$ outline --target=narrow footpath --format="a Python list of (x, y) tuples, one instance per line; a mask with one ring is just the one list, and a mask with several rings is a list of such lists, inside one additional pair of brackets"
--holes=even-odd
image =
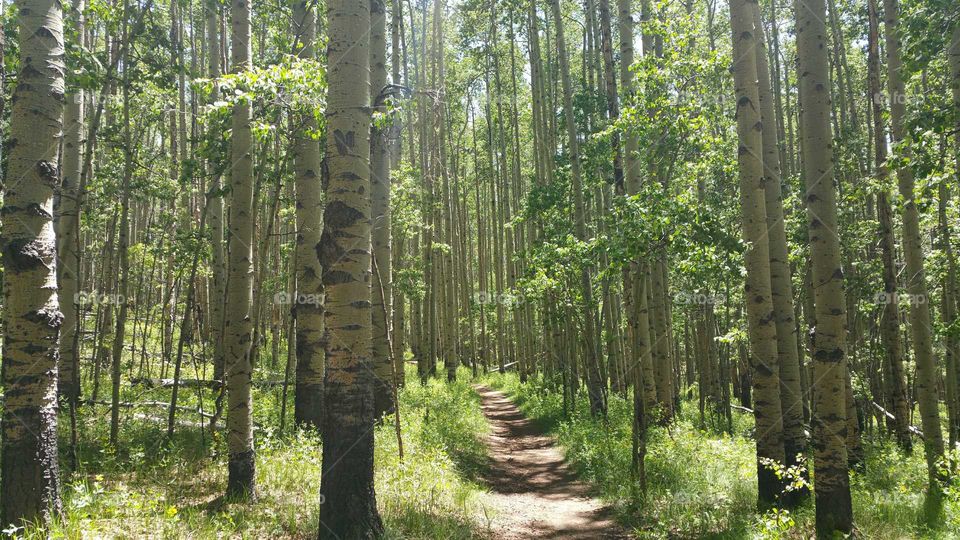
[(481, 397), (483, 412), (491, 426), (491, 433), (487, 441), (491, 463), (485, 479), (491, 491), (485, 498), (485, 507), (493, 538), (513, 540), (526, 539), (556, 539), (573, 540), (630, 538), (613, 520), (611, 510), (591, 495), (589, 486), (578, 480), (553, 439), (540, 430), (501, 392), (479, 385), (474, 388)]

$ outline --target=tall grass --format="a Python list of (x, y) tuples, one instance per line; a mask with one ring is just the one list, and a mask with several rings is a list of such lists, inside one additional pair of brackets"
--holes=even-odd
[[(64, 474), (64, 517), (50, 533), (53, 538), (315, 538), (319, 527), (321, 450), (318, 434), (306, 430), (279, 434), (271, 423), (256, 429), (258, 498), (252, 503), (228, 503), (220, 499), (226, 484), (226, 449), (222, 434), (202, 437), (198, 427), (181, 426), (172, 442), (165, 441), (165, 423), (146, 418), (126, 417), (117, 449), (106, 444), (109, 418), (106, 407), (94, 408), (80, 408), (82, 444), (80, 448), (81, 468)], [(421, 388), (414, 373), (408, 375), (409, 384), (400, 392), (404, 460), (400, 461), (392, 416), (376, 428), (376, 481), (378, 504), (390, 538), (477, 538), (485, 532), (476, 519), (476, 501), (481, 492), (478, 486), (465, 478), (464, 472), (482, 466), (486, 456), (481, 438), (488, 428), (477, 403), (477, 396), (465, 381), (449, 385), (434, 379)], [(280, 406), (257, 390), (254, 404), (262, 409)], [(14, 535), (41, 538), (43, 533), (20, 530)], [(275, 410), (262, 410), (262, 420), (276, 419)]]

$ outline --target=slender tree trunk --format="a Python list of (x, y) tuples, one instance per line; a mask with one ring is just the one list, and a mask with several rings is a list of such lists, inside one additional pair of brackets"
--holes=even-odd
[[(318, 251), (323, 222), (322, 181), (323, 175), (319, 143), (312, 136), (318, 129), (318, 123), (312, 111), (306, 111), (294, 117), (295, 136), (293, 142), (297, 222), (296, 257), (297, 289), (293, 300), (296, 319), (296, 350), (297, 354), (294, 411), (295, 424), (320, 429), (323, 415), (324, 339), (322, 268)], [(294, 49), (302, 59), (315, 59), (314, 43), (316, 38), (316, 13), (310, 0), (293, 0), (293, 33), (297, 41)]]
[[(185, 347), (191, 347), (194, 339), (194, 308), (196, 304), (196, 279), (201, 253), (200, 249), (195, 249), (192, 255), (184, 310), (181, 323), (174, 366), (173, 383), (167, 421), (167, 437), (168, 441), (173, 438), (175, 429), (180, 385), (180, 378)], [(206, 225), (206, 217), (209, 207), (209, 200), (200, 217), (199, 229), (203, 230)]]
[[(112, 346), (111, 381), (111, 409), (110, 442), (114, 445), (118, 444), (120, 391), (121, 381), (121, 367), (128, 310), (127, 295), (129, 291), (129, 231), (130, 184), (133, 172), (133, 144), (131, 132), (129, 89), (131, 64), (127, 52), (131, 49), (125, 46), (123, 50), (126, 55), (123, 61), (123, 77), (124, 83), (122, 91), (123, 101), (123, 179), (121, 189), (121, 210), (118, 235), (118, 253), (119, 275), (118, 287), (116, 299), (119, 304)], [(124, 0), (122, 31), (123, 44), (128, 42), (129, 0)]]
[[(587, 240), (584, 200), (578, 138), (574, 121), (573, 104), (573, 90), (570, 78), (569, 59), (566, 47), (562, 16), (558, 0), (550, 0), (551, 6), (556, 28), (557, 52), (559, 58), (563, 96), (563, 104), (572, 174), (571, 188), (574, 205), (574, 215), (576, 235), (581, 242)], [(587, 369), (587, 383), (592, 415), (598, 416), (606, 413), (606, 392), (600, 372), (597, 345), (597, 335), (590, 267), (584, 266), (580, 271), (580, 285), (581, 289), (586, 351), (585, 365)]]
[[(951, 242), (951, 228), (947, 210), (949, 205), (950, 191), (945, 179), (941, 181), (938, 187), (939, 195), (938, 213), (940, 246), (947, 262), (947, 270), (943, 285), (943, 294), (941, 310), (944, 325), (949, 328), (956, 328), (957, 314), (957, 263)], [(948, 426), (949, 448), (955, 448), (960, 434), (960, 379), (958, 379), (958, 362), (960, 362), (960, 339), (955, 332), (950, 332), (945, 336), (946, 376), (945, 385), (949, 418)]]
[[(948, 263), (948, 271), (946, 287), (949, 291), (949, 299), (945, 299), (944, 319), (946, 324), (955, 326), (960, 306), (960, 284), (958, 284), (958, 272), (955, 252), (953, 251), (951, 229), (946, 214), (951, 189), (944, 179), (940, 185), (940, 219), (942, 230), (942, 239)], [(954, 386), (953, 411), (950, 421), (950, 448), (955, 448), (960, 437), (960, 337), (954, 333), (948, 338), (947, 349), (949, 362), (947, 375), (949, 378), (948, 383)], [(955, 19), (948, 50), (951, 92), (954, 111), (960, 110), (960, 18)], [(956, 156), (955, 168), (957, 181), (954, 185), (960, 184), (960, 116), (955, 121), (954, 149)]]
[[(938, 371), (933, 354), (931, 313), (925, 273), (919, 211), (917, 207), (913, 172), (909, 165), (903, 165), (897, 169), (899, 191), (903, 201), (903, 244), (910, 319), (911, 335), (916, 365), (916, 391), (924, 436), (924, 445), (931, 490), (939, 490), (937, 462), (945, 454), (939, 412), (938, 383)], [(912, 153), (903, 127), (905, 112), (905, 91), (900, 54), (899, 0), (883, 0), (888, 81), (887, 87), (890, 101), (891, 138), (908, 164)]]
[(634, 292), (637, 296), (637, 346), (640, 356), (644, 380), (644, 392), (649, 416), (653, 412), (648, 410), (658, 405), (654, 361), (654, 350), (655, 346), (652, 341), (655, 337), (652, 328), (650, 311), (652, 292), (652, 285), (651, 270), (652, 262), (644, 262), (639, 264), (638, 274), (634, 286)]
[[(249, 499), (256, 496), (251, 384), (252, 373), (251, 348), (253, 312), (252, 299), (253, 295), (254, 193), (253, 162), (254, 143), (251, 132), (252, 116), (250, 102), (242, 101), (234, 105), (232, 116), (231, 162), (231, 201), (229, 214), (229, 281), (225, 309), (224, 342), (227, 406), (228, 450), (229, 454), (227, 495), (232, 498)], [(238, 73), (252, 68), (250, 37), (251, 8), (247, 0), (232, 0), (232, 69)]]
[[(774, 102), (771, 90), (765, 39), (759, 5), (751, 2), (757, 39), (757, 66), (760, 107), (762, 123), (763, 181), (770, 260), (770, 277), (776, 330), (785, 457), (787, 466), (797, 465), (806, 445), (802, 415), (803, 411), (792, 282), (789, 259), (789, 249), (785, 232), (784, 213), (781, 191), (781, 165)], [(795, 501), (806, 493), (802, 489), (791, 492), (791, 500)]]
[[(403, 386), (405, 373), (404, 360), (406, 347), (405, 342), (405, 331), (406, 321), (404, 296), (399, 289), (393, 286), (395, 279), (391, 275), (391, 285), (389, 294), (393, 294), (393, 316), (391, 337), (397, 382), (399, 386)], [(392, 79), (393, 84), (399, 86), (407, 82), (406, 73), (406, 50), (403, 35), (403, 25), (402, 2), (398, 0), (392, 0), (391, 49), (391, 56)], [(393, 242), (391, 246), (391, 255), (393, 259), (393, 276), (397, 275), (403, 268), (404, 243), (405, 237), (401, 234)], [(396, 130), (396, 140), (391, 149), (391, 169), (395, 168), (400, 162), (403, 150), (402, 135), (402, 128)], [(414, 143), (411, 135), (409, 143), (412, 147)], [(402, 66), (404, 77), (400, 78)]]
[(737, 123), (739, 139), (738, 154), (743, 237), (748, 246), (744, 257), (747, 271), (745, 295), (750, 346), (750, 360), (754, 386), (758, 471), (758, 504), (762, 508), (772, 505), (780, 495), (782, 484), (770, 462), (785, 463), (779, 380), (777, 329), (771, 287), (771, 262), (767, 232), (767, 217), (765, 204), (761, 109), (757, 78), (757, 60), (759, 53), (755, 36), (753, 2), (749, 0), (731, 0), (731, 27), (733, 34), (734, 67), (737, 107)]
[[(79, 357), (77, 328), (80, 314), (77, 300), (81, 276), (80, 202), (81, 192), (86, 187), (81, 185), (82, 155), (84, 145), (85, 97), (83, 89), (76, 89), (65, 96), (61, 194), (57, 227), (58, 260), (57, 265), (60, 288), (59, 294), (60, 302), (64, 306), (60, 340), (59, 384), (61, 393), (74, 405), (80, 394)], [(82, 47), (86, 33), (85, 16), (85, 0), (75, 0), (72, 9), (75, 22), (75, 29)]]
[[(216, 163), (208, 163), (208, 170), (211, 174), (210, 191), (214, 192), (210, 201), (208, 220), (210, 226), (211, 244), (211, 284), (210, 319), (208, 323), (213, 344), (214, 379), (223, 381), (224, 371), (224, 301), (226, 293), (226, 275), (224, 231), (224, 202), (225, 196), (222, 192), (222, 179), (219, 173), (220, 165)], [(222, 71), (219, 32), (220, 6), (219, 0), (206, 0), (205, 12), (208, 54), (208, 76), (212, 79), (220, 78)], [(216, 101), (219, 96), (213, 95), (210, 101)], [(212, 139), (216, 133), (208, 133), (208, 137)]]
[[(380, 272), (373, 274), (373, 303), (372, 307), (375, 416), (379, 417), (392, 409), (393, 381), (393, 371), (387, 336), (392, 318), (392, 273), (390, 192), (391, 188), (389, 143), (387, 139), (389, 128), (382, 123), (372, 126), (370, 143), (371, 147), (370, 168), (373, 230), (372, 235), (373, 254)], [(385, 104), (387, 79), (386, 56), (386, 8), (383, 0), (370, 0), (371, 18), (370, 53), (370, 89), (374, 110), (381, 114), (386, 112)], [(382, 300), (377, 292), (382, 289), (384, 294)]]
[(897, 298), (897, 285), (893, 215), (886, 186), (888, 176), (886, 135), (883, 123), (884, 96), (880, 88), (879, 41), (879, 23), (877, 11), (877, 0), (868, 0), (869, 31), (868, 48), (868, 76), (872, 111), (875, 160), (875, 172), (880, 191), (877, 195), (877, 204), (883, 273), (884, 293), (879, 299), (883, 309), (880, 328), (882, 344), (884, 351), (884, 373), (886, 377), (886, 390), (894, 417), (893, 422), (898, 443), (903, 449), (908, 450), (912, 447), (909, 425), (909, 406), (903, 374), (904, 368), (900, 330), (900, 316)]
[(801, 103), (802, 167), (805, 184), (815, 316), (812, 358), (813, 366), (813, 412), (816, 521), (817, 536), (832, 537), (835, 531), (849, 533), (852, 529), (852, 509), (845, 438), (846, 421), (845, 394), (846, 347), (845, 338), (845, 295), (839, 245), (836, 193), (834, 182), (834, 161), (830, 128), (830, 86), (828, 75), (824, 0), (799, 0), (796, 9), (799, 86)]

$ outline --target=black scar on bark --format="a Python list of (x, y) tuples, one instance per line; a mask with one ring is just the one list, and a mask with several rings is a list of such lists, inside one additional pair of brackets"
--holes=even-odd
[[(353, 182), (362, 180), (363, 178), (359, 175), (351, 171), (346, 171), (338, 176), (342, 179)], [(362, 190), (362, 185), (361, 188)]]
[(34, 270), (39, 268), (45, 266), (43, 256), (50, 250), (44, 249), (45, 245), (44, 242), (29, 238), (20, 238), (16, 239), (12, 239), (3, 246), (3, 258), (6, 264), (16, 272), (22, 272)]
[(761, 362), (757, 362), (755, 367), (756, 371), (762, 375), (767, 376), (772, 376), (773, 372), (766, 364)]
[[(341, 258), (343, 251), (336, 241), (329, 228), (325, 227), (321, 237), (320, 241), (315, 248), (319, 259), (323, 268), (328, 268), (334, 262)], [(324, 272), (325, 277), (329, 272)]]
[(44, 161), (37, 161), (37, 171), (40, 177), (51, 187), (55, 187), (59, 182), (60, 174), (56, 162)]
[(339, 156), (347, 155), (354, 146), (355, 142), (355, 134), (351, 130), (345, 133), (338, 129), (333, 133), (336, 146)]
[(342, 271), (332, 271), (324, 273), (324, 285), (333, 285), (347, 283), (353, 281), (353, 277), (350, 273)]
[(358, 221), (364, 218), (363, 213), (341, 201), (330, 201), (325, 211), (325, 219), (327, 227), (336, 230), (348, 228)]
[(42, 38), (53, 38), (55, 37), (54, 33), (50, 29), (45, 26), (41, 26), (37, 28), (34, 34), (35, 37)]
[[(24, 210), (26, 214), (30, 215), (37, 216), (47, 219), (52, 219), (53, 217), (50, 213), (45, 210), (39, 203), (34, 202), (27, 205)], [(56, 181), (56, 178), (53, 179)]]
[(43, 78), (44, 75), (30, 63), (25, 63), (22, 68), (20, 74), (21, 80), (27, 80), (33, 78)]
[(843, 359), (845, 355), (843, 349), (839, 348), (836, 348), (831, 351), (819, 350), (814, 354), (815, 360), (823, 362), (838, 363)]

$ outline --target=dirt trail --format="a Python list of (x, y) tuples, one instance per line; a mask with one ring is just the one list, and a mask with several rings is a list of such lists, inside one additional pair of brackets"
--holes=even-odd
[(554, 441), (540, 430), (502, 393), (483, 386), (476, 386), (477, 393), (481, 396), (483, 413), (491, 424), (491, 433), (487, 441), (491, 459), (489, 471), (485, 478), (491, 490), (484, 501), (490, 518), (493, 537), (497, 539), (617, 539), (629, 537), (613, 520), (610, 510), (591, 495), (589, 487), (576, 479), (574, 472), (569, 468)]

